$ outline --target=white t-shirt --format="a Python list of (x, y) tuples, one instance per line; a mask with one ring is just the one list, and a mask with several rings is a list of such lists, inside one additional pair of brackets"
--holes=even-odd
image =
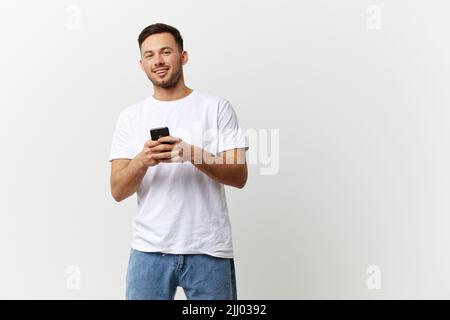
[[(139, 211), (133, 220), (133, 229), (132, 248), (146, 252), (161, 252), (179, 254), (206, 254), (218, 257), (233, 258), (232, 232), (229, 218), (224, 185), (212, 179), (198, 169), (190, 162), (183, 163), (161, 163), (148, 169), (137, 190), (137, 200)], [(165, 101), (157, 100), (151, 96), (121, 111), (115, 130), (109, 160), (124, 158), (132, 159), (142, 150), (145, 142), (150, 139), (150, 129), (167, 126), (171, 136), (178, 137), (190, 144), (196, 145), (214, 154), (234, 148), (249, 148), (248, 142), (240, 126), (234, 109), (226, 99), (194, 90), (186, 97), (173, 101)]]

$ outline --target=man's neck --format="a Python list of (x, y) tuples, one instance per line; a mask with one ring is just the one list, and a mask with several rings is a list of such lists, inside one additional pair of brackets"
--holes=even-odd
[(184, 86), (180, 88), (168, 88), (170, 89), (162, 88), (154, 88), (154, 92), (153, 97), (158, 100), (165, 101), (169, 101), (178, 100), (183, 98), (190, 94), (193, 90), (193, 89)]

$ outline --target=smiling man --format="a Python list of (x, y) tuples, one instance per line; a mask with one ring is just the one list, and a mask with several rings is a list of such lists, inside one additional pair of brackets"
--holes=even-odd
[[(141, 58), (140, 66), (153, 85), (153, 95), (121, 111), (116, 125), (109, 159), (111, 163), (111, 194), (116, 201), (121, 201), (136, 193), (139, 211), (133, 220), (133, 236), (126, 280), (126, 299), (174, 299), (177, 286), (183, 287), (187, 299), (222, 300), (237, 299), (232, 237), (224, 186), (243, 188), (247, 180), (246, 152), (248, 143), (239, 125), (235, 111), (227, 99), (188, 88), (184, 83), (183, 67), (188, 61), (188, 54), (183, 48), (183, 40), (177, 28), (161, 23), (156, 23), (145, 28), (138, 37)], [(171, 134), (154, 141), (150, 139), (149, 129), (167, 126)]]

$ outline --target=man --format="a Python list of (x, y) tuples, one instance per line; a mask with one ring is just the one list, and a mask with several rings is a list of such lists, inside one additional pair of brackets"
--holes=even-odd
[[(188, 61), (188, 54), (183, 48), (183, 40), (177, 28), (161, 23), (147, 26), (140, 34), (138, 40), (141, 55), (140, 66), (153, 84), (153, 95), (125, 109), (120, 113), (114, 135), (109, 159), (112, 163), (111, 176), (111, 194), (116, 201), (122, 201), (136, 192), (139, 212), (133, 220), (133, 239), (126, 279), (126, 299), (174, 299), (177, 286), (183, 287), (187, 299), (237, 299), (231, 228), (224, 189), (224, 185), (243, 188), (247, 179), (247, 167), (244, 155), (249, 145), (239, 126), (235, 111), (226, 99), (197, 91), (187, 87), (184, 82), (183, 67)], [(152, 142), (149, 130), (158, 127), (168, 127), (170, 134)]]

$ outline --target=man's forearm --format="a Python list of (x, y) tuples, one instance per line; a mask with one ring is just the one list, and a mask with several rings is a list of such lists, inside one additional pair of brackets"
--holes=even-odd
[(128, 165), (117, 173), (115, 177), (114, 181), (112, 181), (113, 186), (112, 190), (114, 191), (113, 196), (116, 201), (121, 201), (127, 198), (132, 195), (136, 191), (147, 171), (148, 167), (144, 165), (144, 164), (140, 158), (140, 155), (138, 155), (130, 161)]
[(199, 147), (191, 146), (191, 155), (190, 153), (191, 163), (197, 168), (211, 178), (221, 183), (239, 188), (241, 188), (245, 185), (247, 178), (247, 164), (239, 162), (235, 163), (231, 163), (224, 158), (216, 156)]

